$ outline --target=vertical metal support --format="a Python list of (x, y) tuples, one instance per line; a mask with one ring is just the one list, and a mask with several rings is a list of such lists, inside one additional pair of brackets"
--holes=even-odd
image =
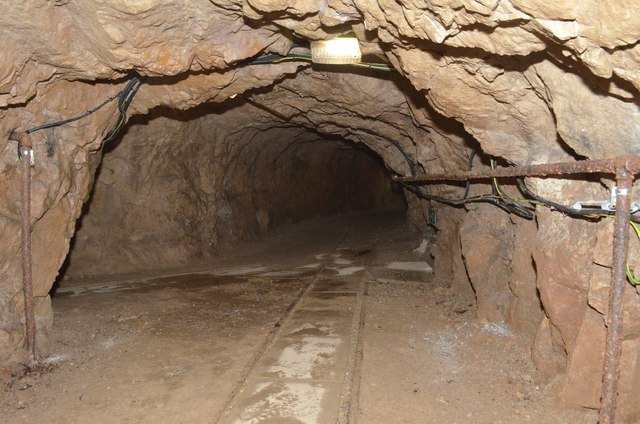
[(21, 238), (24, 306), (26, 347), (29, 357), (31, 365), (35, 364), (37, 360), (36, 345), (36, 327), (34, 311), (34, 305), (32, 271), (32, 253), (31, 238), (32, 234), (31, 217), (31, 183), (32, 177), (31, 173), (34, 159), (32, 147), (28, 135), (24, 134), (21, 138), (18, 146), (19, 154), (22, 164), (21, 205)]
[(629, 236), (630, 208), (634, 175), (624, 165), (616, 169), (616, 204), (615, 225), (613, 239), (612, 276), (609, 297), (609, 306), (607, 320), (608, 326), (604, 362), (601, 403), (599, 414), (599, 424), (616, 424), (616, 404), (620, 369), (621, 343), (623, 327), (622, 307), (624, 291), (627, 284), (625, 270), (627, 259)]

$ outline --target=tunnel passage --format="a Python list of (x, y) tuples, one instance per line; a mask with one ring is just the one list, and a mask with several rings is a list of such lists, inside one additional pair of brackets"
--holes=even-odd
[[(434, 298), (441, 287), (450, 287), (449, 301), (435, 300), (458, 315), (473, 310), (476, 317), (490, 323), (475, 330), (499, 336), (517, 332), (526, 340), (528, 352), (543, 379), (550, 379), (566, 370), (574, 381), (599, 381), (600, 371), (593, 366), (585, 378), (581, 363), (594, 354), (588, 335), (600, 326), (592, 310), (583, 315), (583, 299), (564, 292), (564, 286), (557, 283), (559, 264), (587, 262), (601, 272), (585, 247), (598, 241), (598, 252), (606, 251), (606, 237), (592, 233), (580, 241), (584, 255), (574, 256), (554, 233), (559, 227), (582, 232), (590, 223), (574, 220), (560, 227), (557, 213), (538, 207), (535, 221), (524, 219), (488, 204), (472, 204), (454, 208), (429, 201), (429, 194), (455, 199), (465, 193), (464, 185), (432, 185), (421, 199), (407, 190), (401, 195), (389, 180), (389, 173), (405, 175), (413, 171), (446, 172), (452, 169), (490, 169), (490, 162), (465, 127), (439, 114), (408, 84), (396, 76), (307, 69), (266, 89), (233, 97), (224, 106), (182, 104), (186, 112), (164, 106), (149, 109), (148, 102), (166, 95), (163, 84), (146, 84), (140, 92), (126, 132), (118, 143), (83, 150), (61, 140), (80, 140), (81, 126), (57, 128), (53, 137), (44, 133), (38, 140), (53, 140), (52, 157), (47, 157), (46, 143), (37, 146), (38, 158), (46, 158), (34, 174), (35, 187), (62, 188), (46, 195), (36, 191), (38, 209), (52, 207), (48, 199), (64, 199), (34, 226), (34, 255), (40, 347), (52, 332), (57, 338), (74, 315), (62, 306), (56, 310), (56, 322), (51, 329), (53, 313), (48, 290), (67, 252), (67, 241), (76, 233), (65, 276), (86, 276), (168, 268), (206, 261), (240, 240), (256, 240), (287, 224), (317, 215), (389, 209), (405, 212), (412, 223), (435, 225), (438, 237), (431, 243), (412, 233), (409, 242), (398, 246), (385, 221), (375, 223), (363, 232), (374, 237), (349, 253), (353, 256), (385, 246), (402, 257), (383, 256), (373, 266), (385, 270), (374, 277), (382, 300), (390, 284), (407, 282), (406, 264), (418, 261), (424, 270), (425, 259), (434, 258), (434, 286)], [(351, 258), (334, 246), (330, 256), (321, 250), (297, 264), (301, 267), (323, 265), (332, 276), (357, 278), (364, 273), (367, 257)], [(563, 394), (577, 403), (597, 405), (597, 393), (582, 391), (579, 384), (567, 384)], [(104, 320), (118, 320), (139, 315), (125, 301), (120, 309), (103, 309)], [(589, 196), (602, 197), (604, 189), (595, 182), (579, 183)], [(553, 181), (537, 182), (534, 187), (552, 197)], [(329, 234), (337, 245), (343, 236), (331, 226), (315, 234)], [(491, 189), (487, 184), (473, 184), (471, 195), (487, 194)], [(500, 187), (512, 198), (521, 196), (512, 185)], [(84, 200), (90, 197), (79, 225), (74, 224)], [(72, 169), (68, 156), (76, 154), (83, 165)], [(7, 309), (19, 317), (21, 296), (12, 296), (18, 306)], [(451, 352), (431, 352), (434, 364)], [(200, 276), (186, 281), (196, 289), (203, 283)], [(234, 312), (217, 306), (202, 309), (227, 314)], [(9, 355), (19, 354), (19, 340), (11, 345)], [(625, 385), (637, 384), (635, 374), (628, 374)], [(60, 184), (56, 185), (45, 177), (52, 171)], [(408, 297), (431, 299), (431, 295), (417, 294)], [(449, 346), (447, 335), (435, 339)], [(101, 89), (114, 93), (117, 88), (109, 85)], [(455, 316), (446, 316), (446, 323), (456, 323)], [(570, 355), (566, 343), (576, 343)], [(546, 156), (554, 149), (537, 149)], [(191, 322), (208, 323), (208, 316)], [(90, 94), (94, 87), (79, 85)], [(111, 123), (109, 114), (97, 115)], [(54, 298), (54, 308), (65, 299)], [(159, 291), (160, 305), (167, 301)], [(437, 218), (429, 223), (431, 210)], [(254, 299), (260, 302), (260, 287)]]
[[(316, 199), (302, 179), (324, 171), (341, 177), (341, 160), (323, 159), (342, 140), (371, 149), (393, 173), (455, 173), (469, 169), (473, 151), (486, 160), (475, 165), (478, 172), (490, 171), (493, 158), (498, 167), (609, 158), (638, 152), (638, 23), (626, 2), (544, 2), (533, 0), (490, 2), (416, 2), (223, 0), (159, 2), (46, 2), (33, 7), (8, 8), (2, 17), (7, 41), (0, 77), (0, 218), (0, 365), (20, 364), (37, 353), (24, 351), (24, 301), (33, 298), (41, 355), (47, 355), (47, 335), (64, 342), (65, 325), (90, 321), (93, 312), (85, 303), (49, 298), (48, 293), (68, 252), (85, 201), (94, 193), (76, 237), (70, 263), (80, 274), (114, 272), (185, 263), (245, 238), (256, 239), (309, 212), (330, 213), (356, 207), (345, 200), (334, 206), (322, 200), (346, 197), (351, 180), (339, 191), (318, 182)], [(407, 336), (409, 364), (426, 357), (443, 366), (424, 374), (430, 382), (440, 369), (446, 386), (411, 388), (410, 397), (433, 393), (424, 400), (388, 405), (371, 396), (367, 405), (404, 413), (436, 399), (425, 414), (450, 408), (454, 415), (474, 402), (455, 403), (455, 397), (439, 398), (461, 361), (455, 348), (467, 329), (498, 337), (500, 362), (507, 363), (510, 331), (523, 337), (527, 353), (519, 363), (534, 364), (542, 385), (560, 381), (558, 391), (567, 405), (590, 409), (601, 407), (602, 360), (611, 316), (619, 316), (609, 308), (612, 227), (607, 215), (583, 219), (556, 206), (610, 199), (611, 179), (530, 179), (531, 196), (508, 184), (474, 185), (469, 193), (510, 198), (528, 209), (531, 220), (487, 204), (443, 206), (464, 194), (462, 185), (432, 184), (419, 197), (406, 191), (407, 214), (413, 223), (436, 226), (438, 237), (398, 249), (412, 259), (434, 256), (434, 285), (413, 287), (411, 312), (427, 310), (419, 299), (435, 299), (445, 323), (459, 323), (453, 338), (446, 325), (408, 334), (430, 319), (412, 320), (401, 304), (383, 320), (385, 303), (410, 282), (389, 277), (375, 280), (377, 294), (369, 336), (386, 348), (395, 345), (379, 334)], [(640, 387), (640, 292), (634, 274), (620, 275), (625, 290), (625, 328), (621, 335), (620, 417), (634, 423), (640, 416), (636, 395)], [(113, 131), (126, 120), (117, 93), (136, 79), (144, 83), (127, 112), (144, 143), (118, 158), (118, 146), (107, 157), (94, 185), (94, 174)], [(251, 120), (225, 115), (224, 122), (165, 118), (144, 121), (160, 109), (189, 110), (208, 103), (238, 102), (244, 97), (262, 110), (251, 110)], [(33, 135), (34, 150), (32, 214), (21, 206), (20, 183), (26, 161), (15, 135), (49, 122), (66, 122)], [(325, 67), (311, 51), (313, 41), (333, 39), (340, 34), (365, 55), (349, 56), (349, 66)], [(145, 318), (129, 312), (125, 295), (122, 309), (103, 304), (101, 322), (133, 322), (145, 329)], [(336, 246), (329, 256), (318, 253), (326, 267), (344, 278), (336, 261), (352, 261)], [(33, 296), (20, 294), (30, 273), (20, 267), (22, 257), (33, 259)], [(522, 402), (537, 396), (528, 372), (518, 380)], [(637, 269), (640, 245), (632, 233), (628, 263)], [(112, 347), (112, 341), (78, 337), (89, 346)], [(19, 240), (26, 232), (34, 237), (32, 256)], [(431, 417), (436, 422), (468, 421), (470, 416), (451, 416)], [(396, 247), (384, 230), (373, 245)], [(320, 167), (293, 166), (320, 154)], [(214, 302), (199, 310), (235, 313)], [(186, 370), (177, 366), (161, 378), (181, 377)], [(482, 399), (486, 414), (500, 409), (489, 399)], [(171, 313), (171, 304), (160, 290), (155, 297)], [(269, 134), (273, 148), (263, 149), (260, 133)], [(99, 333), (103, 328), (81, 328), (80, 335)], [(188, 323), (215, 322), (206, 314)], [(186, 294), (179, 306), (198, 304)], [(394, 380), (378, 374), (377, 383), (392, 384)], [(260, 306), (261, 287), (255, 288), (254, 303)], [(272, 167), (281, 153), (288, 164)], [(84, 308), (85, 315), (73, 316), (74, 307)], [(510, 413), (516, 414), (521, 405), (511, 403)], [(477, 422), (497, 422), (487, 414)], [(301, 139), (289, 148), (282, 140)], [(399, 261), (380, 260), (373, 268)], [(292, 178), (291, 192), (280, 190)], [(358, 299), (367, 291), (350, 291)], [(290, 205), (294, 196), (305, 204)], [(434, 195), (446, 200), (435, 206)], [(473, 393), (488, 392), (481, 384)], [(381, 422), (400, 421), (394, 415)], [(425, 415), (420, 409), (409, 417)]]
[(247, 104), (219, 112), (212, 107), (212, 113), (184, 113), (177, 116), (133, 120), (119, 143), (109, 147), (98, 170), (92, 195), (80, 220), (63, 278), (84, 275), (115, 274), (152, 268), (162, 269), (204, 260), (215, 253), (219, 254), (238, 242), (257, 239), (280, 226), (316, 217), (364, 212), (396, 211), (402, 214), (406, 207), (402, 190), (392, 181), (381, 159), (367, 147), (332, 136), (326, 136), (295, 125), (287, 125), (266, 119), (263, 112)]

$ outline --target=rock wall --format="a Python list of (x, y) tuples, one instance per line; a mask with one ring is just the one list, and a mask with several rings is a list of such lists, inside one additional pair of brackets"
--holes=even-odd
[[(409, 2), (358, 0), (279, 1), (271, 0), (126, 1), (80, 2), (33, 0), (6, 5), (1, 20), (4, 44), (0, 57), (0, 229), (0, 364), (21, 359), (20, 288), (16, 145), (6, 140), (10, 130), (80, 113), (119, 89), (125, 76), (135, 71), (146, 79), (130, 111), (135, 115), (185, 109), (246, 93), (248, 100), (284, 123), (370, 146), (395, 173), (408, 173), (407, 158), (421, 169), (438, 170), (465, 169), (470, 148), (513, 163), (536, 163), (583, 158), (599, 158), (639, 152), (640, 24), (637, 0), (613, 1), (472, 0)], [(565, 372), (567, 381), (562, 395), (570, 404), (591, 407), (597, 403), (608, 285), (610, 220), (579, 221), (538, 206), (535, 223), (523, 222), (483, 206), (452, 214), (441, 212), (438, 258), (454, 255), (445, 267), (458, 287), (473, 286), (483, 318), (505, 320), (529, 334), (535, 332), (532, 356), (547, 378)], [(79, 123), (37, 135), (33, 214), (37, 305), (43, 334), (51, 322), (47, 292), (67, 252), (74, 225), (89, 194), (94, 172), (100, 161), (102, 136), (112, 121), (114, 109), (111, 105)], [(293, 43), (354, 32), (368, 50), (382, 54), (395, 67), (399, 78), (303, 70), (308, 65), (298, 62), (264, 66), (243, 66), (243, 61), (262, 52), (285, 53)], [(629, 400), (640, 383), (639, 347), (634, 317), (640, 310), (638, 291), (629, 286), (626, 303), (623, 400), (624, 414), (631, 422), (640, 415), (640, 406)], [(606, 198), (609, 181), (546, 180), (528, 182), (538, 193), (563, 202)], [(488, 246), (497, 263), (479, 260), (474, 252)], [(460, 194), (460, 189), (439, 186), (430, 188), (441, 194)], [(55, 146), (53, 156), (47, 156), (45, 141)], [(637, 246), (631, 250), (631, 264), (638, 258)]]
[[(454, 262), (448, 271), (453, 283), (459, 286), (468, 281), (473, 288), (477, 303), (479, 318), (488, 322), (503, 323), (532, 342), (532, 358), (539, 371), (538, 378), (544, 383), (561, 376), (560, 398), (569, 405), (599, 408), (611, 268), (612, 218), (593, 221), (572, 218), (539, 206), (534, 221), (527, 221), (483, 206), (471, 208), (463, 218), (447, 219), (448, 232), (441, 237), (453, 237), (460, 242), (460, 253), (464, 261), (464, 273)], [(626, 291), (624, 303), (625, 326), (622, 358), (623, 362), (620, 397), (621, 412), (627, 422), (636, 422), (639, 412), (636, 399), (640, 353), (637, 343), (637, 327), (640, 299), (637, 287), (629, 286)], [(537, 181), (537, 191), (557, 201), (565, 199), (591, 199), (606, 198), (608, 192), (598, 183), (568, 182), (564, 180)], [(638, 261), (640, 242), (633, 236), (628, 257), (631, 266)], [(458, 247), (450, 250), (456, 256)]]

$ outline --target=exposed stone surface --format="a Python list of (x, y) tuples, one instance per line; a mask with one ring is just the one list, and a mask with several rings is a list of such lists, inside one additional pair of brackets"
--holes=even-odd
[(510, 306), (507, 320), (513, 328), (532, 337), (536, 334), (538, 326), (543, 317), (542, 306), (537, 292), (536, 281), (536, 272), (533, 260), (533, 248), (531, 241), (536, 237), (537, 227), (536, 222), (513, 218), (514, 222), (514, 245), (512, 253), (511, 268), (512, 272), (509, 284), (510, 290), (514, 297)]
[[(131, 113), (161, 115), (246, 93), (276, 126), (285, 126), (289, 138), (293, 127), (368, 145), (395, 173), (409, 173), (408, 157), (416, 169), (442, 170), (465, 169), (470, 147), (515, 163), (549, 162), (579, 157), (598, 158), (639, 151), (638, 94), (640, 87), (640, 24), (637, 0), (612, 1), (475, 0), (412, 2), (381, 2), (369, 0), (268, 0), (126, 1), (80, 2), (31, 0), (17, 4), (6, 2), (1, 18), (3, 46), (0, 60), (0, 365), (22, 359), (22, 342), (19, 252), (19, 175), (15, 144), (6, 140), (11, 130), (78, 114), (121, 89), (124, 77), (135, 71), (147, 79), (131, 107)], [(435, 256), (442, 258), (448, 249), (457, 257), (446, 268), (459, 277), (469, 272), (483, 318), (504, 320), (529, 333), (545, 314), (534, 344), (534, 359), (549, 377), (563, 369), (562, 353), (568, 354), (567, 379), (573, 387), (589, 386), (588, 391), (565, 390), (565, 398), (575, 405), (595, 406), (600, 370), (595, 363), (603, 348), (600, 339), (606, 308), (610, 220), (576, 220), (537, 206), (536, 226), (507, 218), (504, 213), (483, 207), (443, 224), (439, 239), (452, 238)], [(64, 259), (102, 156), (101, 140), (112, 124), (115, 108), (110, 105), (82, 121), (34, 135), (36, 150), (33, 203), (35, 282), (40, 329), (52, 325), (47, 293)], [(244, 67), (243, 61), (265, 51), (285, 53), (292, 44), (353, 32), (374, 51), (383, 52), (401, 78), (304, 71), (299, 78), (289, 78), (304, 67), (303, 62)], [(630, 406), (630, 393), (637, 393), (640, 375), (637, 370), (639, 291), (627, 290), (625, 302), (625, 357), (630, 370), (622, 399), (627, 417), (638, 413)], [(601, 200), (609, 195), (598, 182), (585, 184), (570, 180), (532, 181), (532, 189), (557, 201)], [(180, 183), (195, 181), (202, 196), (181, 195), (180, 202), (209, 201), (195, 225), (224, 214), (216, 184), (200, 177), (210, 171), (206, 158), (200, 157)], [(170, 131), (159, 135), (167, 149), (157, 154), (194, 154), (196, 142), (179, 143), (191, 129), (212, 131), (208, 126), (161, 120), (180, 135), (170, 144)], [(108, 171), (131, 171), (130, 158), (114, 158), (99, 176), (108, 185)], [(188, 257), (196, 247), (222, 235), (215, 228), (196, 242), (175, 247)], [(278, 219), (260, 211), (250, 218), (254, 227), (265, 229)], [(499, 262), (492, 264), (472, 253), (487, 245)], [(224, 142), (205, 146), (225, 163)], [(460, 195), (460, 188), (429, 188), (442, 194)], [(414, 218), (422, 206), (409, 195)], [(637, 266), (638, 246), (632, 244), (631, 263)], [(169, 176), (175, 197), (181, 191), (176, 179)], [(223, 132), (197, 138), (216, 141)], [(137, 134), (143, 144), (143, 130), (132, 129), (129, 136)], [(161, 194), (146, 192), (159, 205)], [(55, 149), (48, 157), (46, 142)]]
[(508, 308), (512, 297), (508, 284), (509, 278), (513, 236), (508, 214), (501, 214), (499, 221), (494, 218), (495, 211), (489, 206), (482, 206), (465, 220), (460, 230), (461, 236), (462, 251), (470, 280), (477, 297), (478, 315), (481, 319), (491, 322), (506, 322)]
[[(606, 330), (602, 316), (593, 310), (588, 310), (580, 327), (576, 343), (578, 347), (570, 354), (568, 366), (568, 380), (562, 395), (569, 403), (595, 408), (599, 407), (601, 382), (600, 374), (603, 366), (604, 351), (601, 347), (604, 343), (606, 336)], [(638, 339), (622, 341), (620, 389), (622, 410), (620, 415), (625, 417), (628, 422), (635, 422), (640, 416), (640, 407), (637, 403), (637, 394), (633, 392), (638, 388), (637, 380), (640, 364), (638, 354)]]
[(563, 349), (561, 339), (558, 332), (551, 324), (548, 318), (544, 317), (537, 330), (532, 350), (532, 357), (540, 376), (541, 380), (548, 381), (562, 372), (566, 366), (566, 353)]

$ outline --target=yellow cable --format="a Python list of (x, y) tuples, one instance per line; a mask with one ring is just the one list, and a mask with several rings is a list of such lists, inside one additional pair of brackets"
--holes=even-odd
[[(497, 178), (493, 177), (492, 180), (493, 185), (499, 197), (505, 200), (506, 197), (510, 200), (512, 200), (520, 206), (524, 207), (527, 206), (521, 202), (527, 202), (531, 204), (542, 205), (545, 203), (534, 200), (527, 199), (519, 197), (516, 197), (504, 196), (501, 190), (500, 190)], [(495, 170), (495, 160), (491, 158), (490, 162), (492, 170)]]
[[(640, 277), (636, 276), (634, 272), (627, 263), (625, 266), (625, 270), (628, 281), (633, 285), (636, 286), (640, 285)], [(640, 225), (632, 221), (630, 223), (635, 232), (636, 236), (640, 239)]]

